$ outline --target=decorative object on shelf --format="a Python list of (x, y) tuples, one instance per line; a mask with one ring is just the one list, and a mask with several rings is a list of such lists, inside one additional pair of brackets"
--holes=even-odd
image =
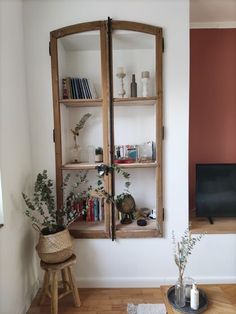
[(167, 292), (167, 297), (170, 304), (179, 312), (189, 314), (198, 314), (202, 313), (207, 309), (208, 303), (208, 299), (205, 292), (201, 289), (199, 289), (199, 306), (198, 310), (195, 310), (191, 309), (190, 305), (187, 301), (184, 307), (180, 307), (176, 304), (175, 295), (175, 286), (173, 286), (169, 288)]
[(179, 278), (176, 283), (175, 286), (175, 300), (177, 305), (182, 308), (183, 307), (185, 306), (185, 287), (183, 282), (184, 281)]
[(185, 294), (185, 298), (186, 302), (190, 302), (191, 289), (194, 282), (194, 279), (190, 277), (184, 277), (183, 282), (184, 280)]
[[(32, 198), (28, 197), (24, 192), (22, 195), (27, 206), (25, 213), (32, 221), (32, 224), (35, 229), (40, 232), (38, 243), (36, 247), (39, 256), (45, 263), (56, 263), (61, 262), (69, 258), (73, 252), (72, 244), (69, 232), (67, 228), (79, 215), (79, 213), (73, 205), (76, 198), (76, 193), (74, 188), (86, 181), (86, 174), (81, 175), (73, 187), (71, 191), (67, 193), (68, 195), (61, 209), (57, 209), (55, 200), (54, 187), (53, 181), (48, 178), (47, 170), (44, 170), (38, 174), (34, 186), (34, 193)], [(70, 178), (69, 174), (65, 176), (62, 188), (64, 190), (66, 189)]]
[(132, 223), (132, 214), (135, 210), (136, 207), (134, 198), (133, 198), (131, 194), (123, 193), (119, 195), (118, 195), (116, 199), (116, 208), (123, 214), (124, 214), (121, 220), (121, 223), (124, 224), (128, 224)]
[(142, 89), (142, 95), (143, 97), (147, 97), (150, 96), (150, 75), (149, 71), (144, 71), (141, 73)]
[[(112, 165), (111, 167), (103, 164), (96, 167), (98, 171), (99, 177), (98, 181), (97, 182), (97, 187), (95, 190), (98, 196), (105, 198), (107, 202), (112, 202), (121, 213), (124, 214), (121, 219), (121, 223), (123, 224), (127, 224), (132, 223), (132, 219), (133, 217), (132, 215), (136, 208), (135, 201), (131, 194), (130, 193), (129, 188), (131, 184), (129, 180), (130, 178), (130, 174), (121, 168), (116, 165)], [(124, 192), (116, 196), (114, 196), (108, 193), (105, 189), (103, 183), (103, 179), (104, 175), (108, 175), (108, 173), (113, 171), (116, 171), (117, 173), (122, 175), (126, 180), (125, 185)]]
[(91, 114), (89, 113), (85, 113), (81, 119), (80, 119), (79, 123), (77, 123), (74, 129), (71, 129), (71, 131), (73, 134), (74, 145), (71, 151), (72, 155), (72, 162), (74, 163), (78, 163), (79, 161), (80, 145), (79, 147), (78, 140), (79, 134), (80, 132), (83, 128), (86, 122), (91, 116)]
[(176, 239), (174, 231), (172, 231), (173, 250), (174, 256), (174, 260), (178, 268), (179, 273), (178, 280), (176, 284), (175, 289), (176, 304), (180, 307), (184, 307), (185, 305), (185, 292), (184, 279), (184, 273), (187, 263), (189, 254), (190, 255), (191, 254), (194, 247), (197, 242), (201, 240), (203, 234), (201, 234), (197, 236), (192, 236), (189, 230), (189, 228), (187, 228), (182, 236), (180, 241), (176, 242)]
[(138, 145), (138, 161), (141, 162), (153, 162), (151, 161), (155, 160), (154, 155), (154, 144), (151, 140), (140, 145)]
[(137, 83), (135, 81), (135, 74), (132, 74), (131, 90), (131, 97), (137, 97)]
[(198, 310), (199, 306), (199, 290), (197, 288), (196, 284), (193, 284), (192, 287), (190, 295), (190, 305), (191, 309), (196, 310)]
[(95, 160), (96, 164), (98, 162), (102, 162), (103, 160), (103, 151), (102, 147), (97, 147), (95, 150)]
[(89, 145), (87, 146), (87, 150), (88, 160), (89, 164), (94, 164), (95, 160), (95, 147), (93, 145)]
[(123, 96), (127, 93), (126, 92), (124, 88), (124, 78), (126, 75), (124, 67), (118, 67), (116, 76), (117, 76), (119, 80), (120, 78), (120, 88), (118, 94), (120, 96), (123, 98), (125, 97)]

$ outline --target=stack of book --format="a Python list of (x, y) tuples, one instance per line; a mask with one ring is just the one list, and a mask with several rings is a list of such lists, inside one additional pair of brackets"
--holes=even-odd
[(97, 98), (97, 94), (93, 84), (90, 79), (84, 78), (72, 78), (68, 77), (62, 79), (63, 91), (63, 99), (93, 99)]
[(103, 221), (104, 219), (104, 199), (95, 197), (92, 197), (88, 198), (84, 197), (73, 204), (73, 206), (79, 213), (78, 221), (94, 222)]

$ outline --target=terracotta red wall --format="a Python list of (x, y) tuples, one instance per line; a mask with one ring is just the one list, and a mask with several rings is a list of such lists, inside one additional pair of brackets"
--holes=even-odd
[(195, 167), (196, 163), (236, 163), (236, 29), (194, 29), (190, 31), (190, 107), (189, 130), (189, 167), (190, 209), (195, 208)]

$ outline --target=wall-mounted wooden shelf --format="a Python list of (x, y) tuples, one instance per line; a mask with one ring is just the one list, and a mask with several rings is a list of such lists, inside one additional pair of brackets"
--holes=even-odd
[[(133, 97), (131, 98), (114, 98), (113, 100), (114, 106), (138, 106), (149, 105), (153, 105), (157, 102), (157, 97)], [(89, 107), (102, 106), (103, 99), (99, 98), (100, 99), (61, 99), (59, 102), (69, 107)]]
[(102, 101), (104, 101), (100, 98), (98, 99), (61, 99), (59, 102), (69, 107), (93, 107), (102, 106)]
[[(69, 163), (62, 166), (62, 170), (89, 170), (96, 169), (94, 168), (100, 164), (100, 163), (95, 164), (83, 163)], [(123, 168), (130, 168), (128, 169), (135, 168), (154, 168), (158, 167), (158, 164), (155, 162), (150, 162), (146, 163), (123, 163), (117, 164), (118, 167)]]
[(153, 105), (156, 103), (157, 99), (157, 97), (134, 97), (130, 98), (114, 98), (113, 100), (114, 106), (138, 106), (149, 105)]

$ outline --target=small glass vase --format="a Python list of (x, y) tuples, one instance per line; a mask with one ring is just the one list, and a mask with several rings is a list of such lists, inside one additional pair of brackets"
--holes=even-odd
[(71, 150), (71, 162), (74, 163), (78, 163), (80, 162), (80, 158), (81, 150), (79, 146), (77, 144), (77, 146), (75, 145)]
[(180, 277), (176, 283), (175, 288), (175, 302), (177, 306), (181, 307), (181, 308), (185, 306), (185, 287), (182, 277), (180, 280)]
[(183, 279), (185, 290), (185, 299), (187, 303), (190, 303), (191, 288), (192, 288), (193, 283), (195, 283), (194, 279), (190, 277), (187, 277)]

